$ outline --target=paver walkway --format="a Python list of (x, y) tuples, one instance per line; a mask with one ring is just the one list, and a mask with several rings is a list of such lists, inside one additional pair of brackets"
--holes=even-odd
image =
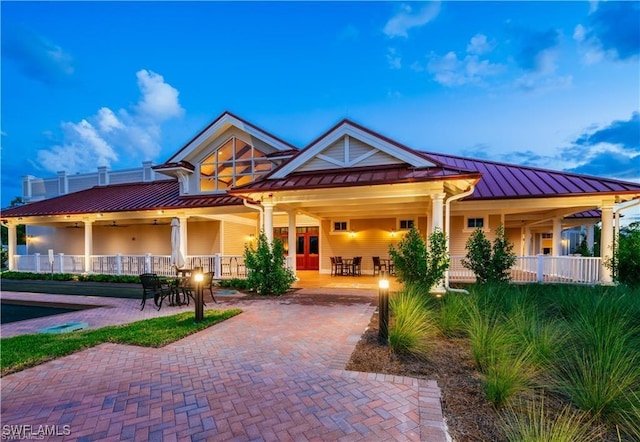
[[(222, 323), (160, 349), (153, 349), (115, 344), (105, 344), (2, 378), (2, 433), (29, 424), (34, 431), (42, 426), (54, 427), (60, 434), (47, 440), (124, 440), (179, 441), (188, 440), (281, 441), (332, 440), (403, 441), (447, 441), (440, 403), (440, 392), (435, 382), (402, 377), (344, 371), (344, 366), (375, 310), (368, 302), (306, 302), (303, 289), (299, 297), (274, 300), (220, 302), (217, 307), (231, 306), (243, 308), (243, 313)], [(129, 312), (136, 310), (136, 300), (116, 300)], [(108, 316), (117, 317), (118, 307), (113, 307)], [(143, 315), (159, 313), (147, 308)], [(161, 313), (178, 311), (162, 308)]]

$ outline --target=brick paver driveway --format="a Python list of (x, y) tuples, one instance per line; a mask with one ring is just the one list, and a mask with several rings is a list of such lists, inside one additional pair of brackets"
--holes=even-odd
[[(232, 306), (244, 309), (243, 313), (211, 328), (160, 349), (111, 344), (105, 344), (2, 378), (2, 435), (28, 424), (33, 432), (43, 425), (62, 433), (48, 440), (175, 440), (298, 441), (369, 440), (373, 441), (404, 440), (446, 441), (440, 403), (440, 393), (435, 382), (375, 374), (350, 372), (343, 369), (361, 334), (368, 324), (374, 309), (368, 302), (313, 302), (314, 292), (301, 290), (295, 297), (273, 300), (221, 302), (218, 307)], [(136, 309), (136, 300), (121, 300), (132, 310)]]

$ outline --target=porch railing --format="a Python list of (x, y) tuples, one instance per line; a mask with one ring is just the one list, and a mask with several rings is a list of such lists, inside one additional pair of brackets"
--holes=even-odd
[[(533, 282), (548, 283), (596, 284), (600, 282), (601, 259), (592, 257), (540, 255), (536, 256), (517, 257), (515, 265), (511, 269), (512, 281), (520, 283)], [(90, 273), (121, 275), (138, 275), (142, 273), (149, 272), (169, 277), (176, 276), (176, 270), (171, 264), (169, 255), (129, 255), (118, 254), (114, 255), (92, 255)], [(18, 255), (14, 257), (14, 268), (18, 271), (41, 273), (86, 273), (84, 255), (66, 255), (61, 253), (54, 255), (53, 270), (48, 255)], [(245, 278), (247, 273), (242, 255), (188, 255), (185, 260), (185, 268), (202, 267), (205, 272), (213, 271), (217, 279)], [(450, 282), (473, 282), (475, 278), (474, 273), (462, 266), (462, 256), (452, 256), (449, 271)], [(287, 265), (291, 264), (287, 258)]]
[[(548, 283), (595, 284), (600, 283), (601, 258), (597, 257), (536, 255), (516, 257), (516, 262), (511, 269), (512, 282), (525, 283), (529, 282)], [(462, 265), (462, 256), (451, 257), (449, 276), (451, 282), (472, 282), (476, 280), (472, 271)]]

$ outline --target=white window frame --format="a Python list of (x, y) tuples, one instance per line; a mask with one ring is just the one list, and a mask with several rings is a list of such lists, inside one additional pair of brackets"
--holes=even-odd
[(483, 220), (483, 224), (482, 228), (483, 232), (490, 232), (489, 225), (488, 227), (488, 222), (489, 218), (488, 215), (474, 215), (470, 216), (464, 216), (463, 232), (471, 232), (475, 231), (478, 227), (470, 227), (468, 226), (469, 222), (469, 220), (474, 219), (481, 219)]
[[(351, 230), (350, 227), (350, 220), (340, 219), (332, 219), (331, 222), (331, 226), (330, 233), (333, 234), (349, 234)], [(335, 224), (337, 223), (346, 223), (346, 227), (344, 230), (340, 229), (341, 230), (335, 230)]]
[(397, 218), (396, 221), (396, 230), (401, 232), (410, 230), (410, 228), (405, 228), (401, 227), (401, 222), (404, 221), (410, 221), (412, 222), (414, 227), (418, 228), (417, 219), (414, 217), (404, 217), (402, 218)]

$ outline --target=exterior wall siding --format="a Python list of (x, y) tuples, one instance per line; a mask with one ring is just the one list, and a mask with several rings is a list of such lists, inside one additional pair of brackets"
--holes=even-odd
[(243, 255), (244, 251), (244, 247), (248, 240), (250, 234), (257, 235), (256, 227), (227, 221), (225, 221), (223, 225), (223, 250), (220, 252), (226, 255)]

